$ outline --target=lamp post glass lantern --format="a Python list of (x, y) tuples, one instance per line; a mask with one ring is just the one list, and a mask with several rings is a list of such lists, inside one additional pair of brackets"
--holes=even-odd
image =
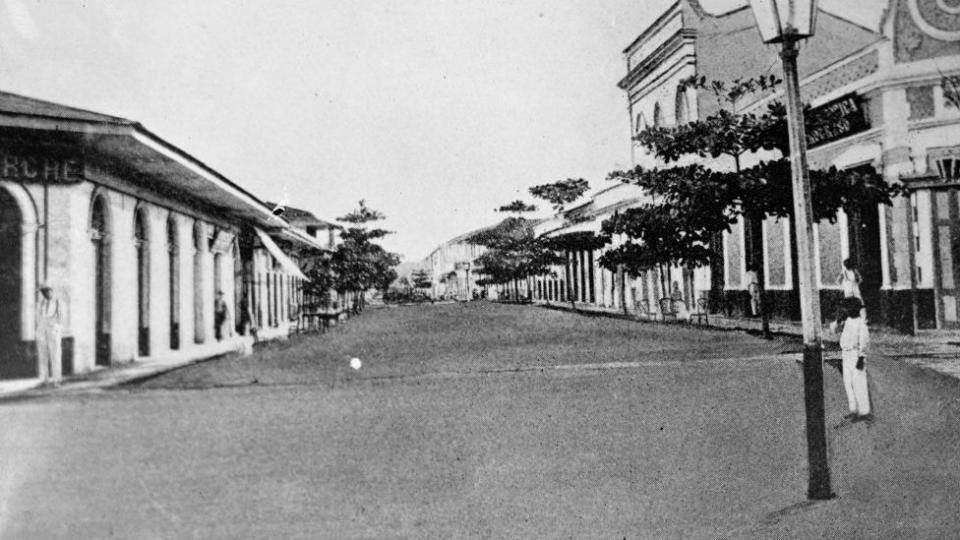
[(803, 327), (803, 371), (808, 453), (808, 499), (819, 500), (832, 498), (826, 441), (822, 359), (821, 316), (818, 287), (814, 260), (812, 200), (806, 154), (806, 139), (797, 68), (797, 40), (813, 37), (815, 29), (816, 0), (750, 0), (763, 43), (780, 43), (784, 77), (788, 128), (798, 265), (800, 302)]
[(751, 0), (750, 2), (763, 42), (768, 43), (783, 42), (789, 35), (796, 39), (808, 38), (814, 35), (817, 7), (817, 0)]

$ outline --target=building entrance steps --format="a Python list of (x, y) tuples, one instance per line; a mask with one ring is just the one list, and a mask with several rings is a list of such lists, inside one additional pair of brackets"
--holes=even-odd
[[(929, 369), (950, 377), (960, 379), (960, 331), (952, 330), (922, 330), (915, 336), (896, 333), (880, 327), (870, 327), (870, 353), (900, 360)], [(658, 318), (633, 314), (625, 315), (622, 309), (596, 305), (576, 303), (573, 307), (569, 302), (536, 302), (539, 306), (557, 309), (572, 310), (589, 315), (602, 315), (633, 319), (643, 322), (678, 324), (677, 320), (669, 319), (663, 322)], [(702, 326), (735, 330), (759, 332), (762, 328), (760, 318), (744, 318), (730, 317), (720, 314), (710, 314), (708, 322)], [(790, 336), (802, 336), (802, 327), (799, 321), (770, 320), (771, 333)], [(838, 341), (839, 337), (828, 330), (826, 323), (823, 328), (822, 338), (828, 349)], [(694, 322), (692, 326), (700, 326)]]

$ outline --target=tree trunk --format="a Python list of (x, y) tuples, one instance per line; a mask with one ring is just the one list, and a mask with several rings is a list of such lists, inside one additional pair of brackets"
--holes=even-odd
[(718, 256), (712, 261), (710, 266), (711, 274), (711, 284), (709, 310), (713, 313), (718, 313), (723, 312), (724, 268), (724, 260), (722, 256), (723, 252), (723, 232), (713, 234), (711, 241), (712, 249)]
[(661, 290), (662, 294), (661, 298), (670, 297), (671, 294), (669, 280), (669, 272), (664, 270), (664, 266), (661, 262), (658, 266), (660, 277)]
[(766, 300), (765, 280), (763, 242), (762, 233), (763, 235), (762, 220), (752, 218), (748, 220), (751, 231), (749, 246), (753, 266), (757, 275), (758, 308), (761, 319), (762, 330), (762, 334), (765, 339), (772, 339), (772, 335), (770, 329), (770, 323)]

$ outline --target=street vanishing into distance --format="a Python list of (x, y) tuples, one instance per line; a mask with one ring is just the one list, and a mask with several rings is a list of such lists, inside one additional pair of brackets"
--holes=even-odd
[[(375, 307), (324, 334), (301, 335), (259, 347), (253, 355), (223, 357), (114, 389), (9, 399), (0, 405), (2, 472), (0, 479), (0, 537), (13, 539), (168, 538), (947, 538), (960, 528), (960, 410), (957, 381), (889, 359), (870, 360), (876, 422), (835, 427), (847, 410), (839, 371), (825, 368), (828, 435), (835, 500), (808, 502), (801, 371), (797, 343), (678, 324), (644, 323), (529, 306), (473, 302), (409, 307)], [(359, 371), (349, 368), (352, 357), (363, 361)]]

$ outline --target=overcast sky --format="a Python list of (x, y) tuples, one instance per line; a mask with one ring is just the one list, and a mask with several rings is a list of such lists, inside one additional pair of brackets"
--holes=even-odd
[[(361, 198), (390, 217), (385, 226), (397, 232), (384, 244), (415, 262), (444, 240), (498, 220), (494, 207), (525, 195), (530, 185), (581, 176), (602, 189), (607, 171), (630, 166), (629, 122), (625, 97), (615, 84), (626, 72), (621, 50), (670, 4), (670, 0), (359, 0), (354, 2), (273, 0), (0, 0), (0, 89), (133, 119), (268, 201), (283, 198), (328, 220), (344, 214)], [(822, 6), (875, 28), (886, 0), (823, 0)], [(706, 9), (722, 11), (744, 3), (730, 0), (701, 0)]]

